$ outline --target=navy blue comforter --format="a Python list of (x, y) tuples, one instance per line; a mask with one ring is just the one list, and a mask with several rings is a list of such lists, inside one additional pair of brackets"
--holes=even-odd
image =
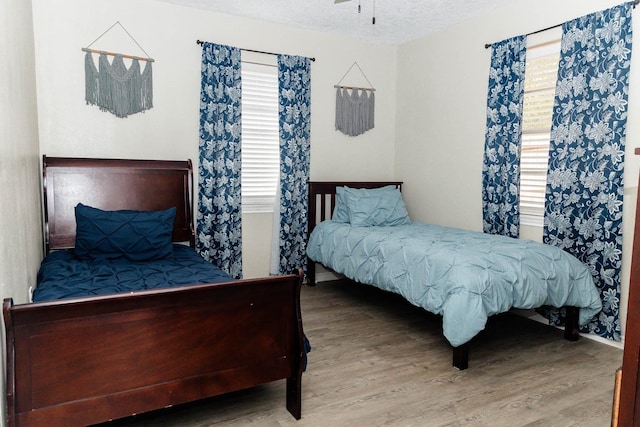
[(38, 285), (33, 294), (33, 301), (38, 302), (75, 297), (90, 296), (178, 286), (182, 285), (212, 283), (233, 280), (231, 276), (205, 260), (190, 247), (182, 245), (173, 244), (173, 256), (158, 260), (135, 262), (124, 259), (87, 261), (76, 259), (73, 249), (53, 252), (44, 259), (38, 274)]

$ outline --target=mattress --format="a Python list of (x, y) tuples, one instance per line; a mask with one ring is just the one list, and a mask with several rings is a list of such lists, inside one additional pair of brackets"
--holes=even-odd
[(213, 283), (234, 280), (227, 273), (205, 260), (191, 248), (185, 245), (173, 244), (173, 254), (165, 258), (146, 261), (130, 261), (124, 258), (109, 260), (81, 260), (76, 257), (73, 249), (55, 251), (44, 258), (38, 273), (38, 284), (33, 293), (33, 302), (40, 302), (68, 298), (109, 294), (196, 284)]
[(416, 222), (392, 226), (357, 226), (329, 220), (318, 224), (310, 235), (307, 251), (308, 257), (353, 280), (399, 294), (411, 303), (443, 317), (443, 334), (454, 347), (465, 344), (484, 328), (488, 317), (515, 308), (527, 309), (545, 306), (580, 306), (580, 325), (588, 323), (602, 308), (599, 292), (595, 286), (589, 268), (576, 258), (559, 248), (532, 241)]

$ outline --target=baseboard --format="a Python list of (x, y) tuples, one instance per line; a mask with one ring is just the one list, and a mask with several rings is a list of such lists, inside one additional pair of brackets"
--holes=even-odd
[(338, 280), (343, 278), (343, 276), (329, 271), (325, 271), (323, 272), (317, 272), (316, 275), (316, 283), (328, 281)]
[[(550, 326), (548, 319), (538, 313), (533, 309), (528, 310), (522, 309), (512, 309), (511, 312), (518, 315), (537, 322)], [(623, 349), (624, 347), (624, 336), (621, 342), (614, 341), (592, 334), (580, 333), (581, 337), (602, 343), (616, 348)], [(553, 326), (558, 329), (562, 330), (565, 328), (561, 327)]]

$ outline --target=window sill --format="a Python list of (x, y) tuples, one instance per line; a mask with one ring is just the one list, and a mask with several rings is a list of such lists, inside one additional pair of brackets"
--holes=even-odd
[(532, 227), (543, 228), (544, 224), (544, 218), (540, 216), (525, 216), (521, 214), (520, 219), (520, 225), (525, 226)]
[(242, 214), (261, 214), (266, 213), (273, 214), (274, 210), (274, 206), (255, 206), (257, 205), (249, 206), (244, 206), (243, 204), (242, 209)]

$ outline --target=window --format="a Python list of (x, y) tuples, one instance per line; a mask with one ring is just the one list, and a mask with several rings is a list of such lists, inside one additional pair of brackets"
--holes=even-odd
[(242, 166), (241, 175), (242, 197), (242, 212), (272, 212), (274, 207), (276, 191), (279, 174), (279, 139), (278, 104), (278, 75), (276, 66), (243, 61), (241, 67), (242, 89)]
[(520, 208), (521, 224), (525, 225), (543, 227), (545, 195), (549, 148), (552, 117), (558, 66), (560, 55), (560, 36), (550, 41), (536, 44), (532, 46), (531, 40), (527, 49), (522, 127)]

